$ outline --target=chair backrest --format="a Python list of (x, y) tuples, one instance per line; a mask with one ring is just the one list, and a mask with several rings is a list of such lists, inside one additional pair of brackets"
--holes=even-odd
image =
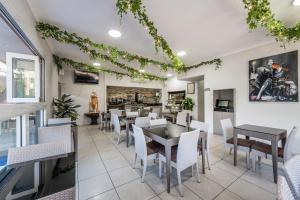
[(137, 112), (126, 112), (126, 117), (135, 117), (139, 116), (139, 113)]
[(222, 128), (223, 135), (225, 143), (226, 143), (226, 140), (233, 137), (233, 127), (232, 123), (230, 119), (222, 119), (224, 120), (220, 120)]
[(43, 127), (39, 127), (38, 130), (38, 143), (41, 144), (49, 143), (54, 142), (60, 142), (65, 141), (70, 147), (70, 151), (74, 151), (73, 140), (71, 129), (71, 125), (58, 125), (60, 126)]
[(142, 128), (145, 127), (149, 127), (150, 125), (150, 119), (147, 117), (137, 117), (135, 120), (135, 126)]
[(145, 138), (142, 128), (138, 127), (134, 125), (132, 125), (134, 134), (135, 146), (135, 153), (142, 159), (146, 159), (147, 155), (147, 150)]
[(292, 192), (295, 199), (300, 199), (300, 160), (300, 155), (298, 155), (293, 157), (286, 162), (283, 167), (283, 171), (287, 182)]
[(112, 114), (112, 116), (114, 127), (114, 131), (116, 134), (120, 134), (121, 132), (121, 130), (119, 118), (117, 114)]
[(191, 166), (197, 162), (198, 155), (197, 150), (198, 143), (200, 130), (194, 130), (194, 131), (182, 133), (180, 136), (177, 153), (177, 160), (176, 165), (177, 163), (177, 169), (181, 171)]
[(159, 107), (153, 107), (152, 109), (152, 113), (156, 113), (158, 118), (159, 117), (161, 116), (161, 108)]
[(297, 127), (294, 126), (291, 131), (290, 134), (289, 134), (284, 147), (284, 162), (285, 162), (290, 159), (293, 155), (294, 142), (296, 137), (297, 131)]
[(191, 111), (187, 110), (182, 110), (182, 111), (177, 113), (176, 122), (176, 124), (184, 126), (187, 126), (187, 120), (189, 120), (187, 117), (191, 115)]
[(208, 124), (204, 122), (193, 120), (192, 119), (190, 126), (190, 128), (196, 129), (200, 129), (200, 131), (208, 132)]
[(295, 199), (289, 186), (284, 176), (280, 176), (278, 177), (277, 190), (277, 199), (280, 200), (295, 200)]
[(150, 126), (165, 125), (167, 124), (167, 120), (164, 118), (160, 119), (150, 120)]
[(71, 118), (49, 118), (48, 121), (48, 125), (58, 124), (62, 124), (71, 123)]
[(157, 119), (157, 113), (149, 112), (148, 117), (151, 119)]
[(122, 116), (122, 110), (116, 109), (110, 109), (109, 111), (111, 115), (116, 114), (117, 114), (118, 117)]

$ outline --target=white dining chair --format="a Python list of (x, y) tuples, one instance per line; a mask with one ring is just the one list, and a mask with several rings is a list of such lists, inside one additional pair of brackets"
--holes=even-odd
[(135, 126), (142, 128), (147, 127), (151, 126), (150, 125), (150, 119), (147, 117), (137, 117), (135, 120)]
[(110, 121), (111, 131), (114, 125), (114, 121), (112, 116), (115, 114), (116, 115), (119, 117), (123, 116), (122, 115), (122, 112), (124, 111), (117, 109), (110, 109), (109, 112), (111, 117)]
[(157, 159), (159, 150), (163, 147), (163, 146), (157, 143), (152, 141), (153, 142), (146, 143), (145, 137), (143, 132), (142, 128), (132, 125), (133, 127), (134, 136), (135, 144), (135, 157), (133, 167), (134, 169), (138, 157), (140, 159), (143, 161), (143, 170), (142, 177), (141, 181), (144, 182), (144, 178), (146, 173), (147, 167), (147, 161), (151, 159), (151, 160), (155, 160)]
[[(181, 172), (189, 167), (194, 167), (192, 166), (196, 165), (196, 177), (198, 182), (200, 182), (199, 175), (199, 168), (197, 163), (198, 159), (198, 142), (199, 138), (200, 130), (194, 130), (194, 131), (182, 133), (180, 136), (179, 143), (177, 148), (173, 148), (171, 152), (171, 167), (175, 168), (177, 171), (177, 176), (180, 194), (183, 197), (183, 193), (181, 179)], [(162, 162), (166, 163), (166, 161), (165, 152), (163, 148), (159, 153), (159, 175), (161, 178), (162, 172)]]
[(287, 182), (285, 177), (284, 176), (280, 176), (278, 177), (277, 190), (277, 200), (295, 200), (295, 199), (291, 190)]
[(49, 118), (48, 121), (48, 125), (60, 124), (64, 124), (71, 123), (71, 118)]
[(299, 200), (300, 198), (300, 159), (300, 155), (297, 155), (288, 160), (285, 164), (284, 162), (283, 170), (285, 178), (293, 195), (293, 197), (297, 200)]
[(157, 118), (161, 117), (161, 109), (162, 111), (161, 107), (153, 107), (151, 112), (154, 113), (158, 114), (157, 115)]
[[(191, 128), (200, 130), (200, 134), (207, 134), (207, 138), (206, 143), (205, 150), (204, 154), (202, 151), (202, 156), (206, 156), (207, 160), (208, 168), (210, 171), (210, 146), (209, 148), (210, 141), (210, 137), (208, 124), (206, 123), (194, 120), (192, 120), (190, 125), (190, 129)], [(199, 155), (202, 149), (202, 144), (198, 144), (198, 147)]]
[[(112, 117), (113, 122), (114, 126), (114, 138), (117, 137), (117, 142), (119, 145), (120, 141), (120, 138), (125, 135), (126, 135), (126, 129), (122, 129), (121, 126), (118, 115), (117, 114), (113, 114)], [(131, 139), (131, 136), (130, 137)]]
[[(221, 124), (222, 128), (224, 145), (224, 149), (222, 157), (222, 159), (224, 159), (226, 151), (226, 149), (230, 148), (230, 154), (234, 147), (233, 132), (233, 127), (232, 123), (230, 119), (223, 119), (222, 121), (221, 119)], [(247, 167), (249, 170), (250, 166), (250, 155), (251, 147), (255, 142), (254, 140), (250, 140), (239, 138), (237, 140), (237, 150), (240, 151), (241, 151), (246, 153), (246, 161)]]
[(157, 113), (149, 112), (148, 117), (150, 119), (157, 119)]
[[(272, 146), (269, 144), (264, 143), (262, 142), (256, 141), (256, 143), (252, 146), (251, 155), (252, 163), (252, 167), (253, 171), (256, 171), (256, 167), (257, 161), (260, 162), (260, 159), (263, 158), (272, 159)], [(293, 151), (294, 147), (294, 143), (297, 133), (297, 127), (294, 126), (291, 131), (287, 138), (284, 148), (278, 147), (278, 161), (283, 162), (283, 163), (287, 161), (293, 156), (294, 156)]]
[(167, 124), (167, 120), (164, 118), (160, 119), (150, 120), (150, 126), (167, 125), (165, 124)]
[(189, 120), (188, 117), (191, 116), (191, 111), (187, 110), (182, 110), (182, 111), (177, 113), (176, 120), (176, 124), (179, 125), (183, 126), (187, 126), (188, 124), (187, 120)]

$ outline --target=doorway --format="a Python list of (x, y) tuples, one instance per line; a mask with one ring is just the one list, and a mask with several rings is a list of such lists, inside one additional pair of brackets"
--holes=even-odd
[(202, 75), (200, 80), (198, 80), (198, 84), (196, 85), (198, 85), (197, 90), (198, 88), (198, 96), (197, 100), (198, 106), (198, 120), (204, 122), (205, 120), (205, 96), (204, 91), (205, 93), (204, 82), (204, 75), (203, 77)]

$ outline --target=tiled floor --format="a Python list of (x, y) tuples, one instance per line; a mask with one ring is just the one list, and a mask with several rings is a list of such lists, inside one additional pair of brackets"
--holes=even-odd
[[(174, 169), (171, 181), (172, 186), (171, 193), (166, 193), (166, 180), (164, 176), (161, 180), (158, 176), (158, 168), (157, 163), (150, 161), (144, 184), (140, 182), (141, 168), (138, 164), (134, 170), (132, 167), (134, 156), (134, 146), (127, 148), (124, 141), (118, 145), (113, 139), (110, 131), (100, 131), (97, 126), (84, 126), (79, 128), (79, 150), (78, 173), (77, 177), (78, 185), (78, 195), (80, 200), (88, 199), (99, 200), (157, 200), (164, 199), (168, 200), (177, 199), (185, 199), (192, 200), (197, 199), (208, 200), (212, 199), (221, 200), (263, 200), (276, 199), (276, 186), (273, 182), (272, 169), (269, 161), (263, 161), (261, 166), (255, 173), (246, 169), (245, 159), (245, 155), (241, 154), (238, 155), (238, 167), (233, 167), (233, 157), (227, 152), (224, 160), (220, 160), (223, 152), (222, 137), (214, 135), (211, 140), (211, 170), (206, 170), (206, 174), (200, 176), (201, 182), (196, 182), (195, 178), (191, 176), (191, 170), (184, 171), (182, 175), (183, 183), (184, 197), (180, 198), (177, 186), (176, 172)], [(199, 165), (201, 168), (201, 158), (199, 158)]]

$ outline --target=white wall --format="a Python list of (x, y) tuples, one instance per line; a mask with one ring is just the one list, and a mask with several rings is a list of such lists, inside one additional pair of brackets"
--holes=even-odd
[[(205, 88), (210, 88), (210, 91), (205, 92), (205, 120), (209, 123), (212, 131), (213, 117), (213, 90), (221, 89), (234, 88), (236, 89), (235, 105), (236, 123), (238, 125), (247, 123), (252, 124), (275, 127), (287, 129), (289, 132), (294, 124), (300, 127), (300, 119), (299, 115), (300, 111), (300, 102), (295, 103), (271, 102), (249, 102), (248, 97), (249, 86), (248, 85), (248, 61), (254, 59), (269, 56), (300, 49), (300, 43), (289, 46), (285, 49), (280, 47), (280, 44), (276, 43), (267, 45), (228, 56), (222, 58), (223, 64), (220, 70), (214, 70), (214, 66), (209, 66), (198, 69), (191, 70), (181, 77), (192, 77), (202, 75), (204, 74)], [(298, 68), (298, 75), (299, 77), (300, 70)], [(300, 61), (299, 54), (298, 56), (298, 61)], [(176, 90), (179, 86), (175, 86)]]
[(62, 93), (72, 94), (76, 104), (82, 105), (78, 110), (80, 116), (77, 122), (79, 125), (88, 124), (91, 120), (84, 116), (84, 113), (87, 113), (89, 110), (89, 100), (91, 93), (95, 91), (97, 93), (100, 111), (106, 111), (106, 86), (112, 86), (133, 87), (156, 88), (163, 89), (163, 83), (158, 81), (151, 81), (143, 83), (132, 82), (129, 77), (124, 77), (121, 79), (117, 79), (113, 76), (100, 74), (99, 85), (83, 84), (74, 84), (73, 70), (65, 70), (64, 75), (60, 77), (62, 84)]
[(58, 77), (56, 67), (53, 62), (52, 54), (46, 42), (43, 40), (41, 38), (35, 29), (35, 25), (36, 21), (32, 13), (30, 8), (27, 3), (27, 1), (13, 0), (0, 0), (0, 1), (12, 16), (17, 23), (24, 32), (29, 39), (34, 45), (42, 56), (44, 57), (45, 61), (45, 69), (46, 77), (45, 84), (46, 92), (45, 90), (46, 95), (47, 111), (49, 117), (51, 114), (51, 104), (53, 97), (57, 97), (57, 93), (58, 89), (57, 90)]

